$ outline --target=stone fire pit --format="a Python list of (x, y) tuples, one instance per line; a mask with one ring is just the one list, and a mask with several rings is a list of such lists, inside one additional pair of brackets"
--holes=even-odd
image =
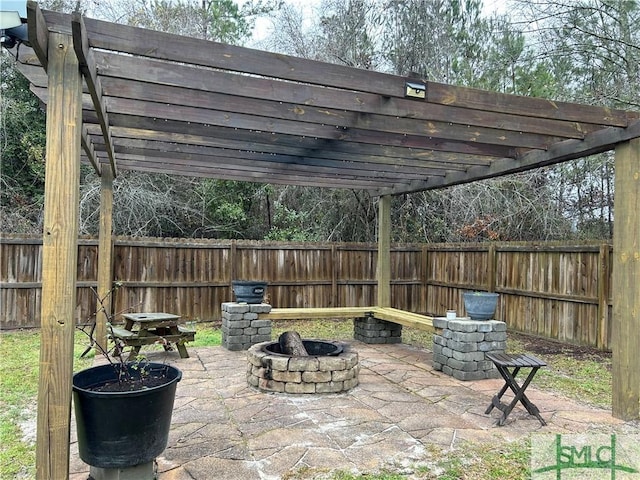
[(293, 356), (282, 353), (280, 342), (266, 342), (255, 344), (248, 349), (247, 355), (248, 361), (247, 378), (248, 384), (258, 388), (263, 391), (299, 394), (328, 393), (335, 393), (348, 391), (358, 385), (358, 378), (359, 366), (357, 352), (351, 349), (350, 345), (337, 342), (305, 339), (301, 341), (309, 354), (305, 356)]

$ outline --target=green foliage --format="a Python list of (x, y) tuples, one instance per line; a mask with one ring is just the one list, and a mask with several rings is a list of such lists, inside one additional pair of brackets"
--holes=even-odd
[(0, 141), (2, 148), (2, 161), (0, 165), (0, 177), (2, 184), (0, 191), (0, 203), (3, 208), (10, 205), (19, 208), (42, 204), (44, 188), (45, 156), (45, 116), (36, 97), (29, 91), (29, 83), (16, 69), (10, 56), (2, 52), (0, 56), (0, 92), (2, 116), (1, 115)]
[(580, 0), (573, 2), (541, 5), (535, 14), (545, 17), (544, 27), (552, 27), (554, 35), (542, 29), (537, 34), (545, 40), (547, 49), (544, 53), (553, 61), (562, 64), (568, 77), (573, 79), (573, 89), (572, 98), (590, 103), (625, 108), (640, 106), (638, 99), (640, 88), (638, 77), (640, 73), (640, 32), (637, 27), (640, 22), (640, 4), (636, 1), (604, 2), (596, 0)]
[(272, 325), (272, 337), (275, 338), (286, 331), (295, 330), (304, 338), (328, 338), (336, 340), (349, 340), (353, 338), (353, 321), (342, 319), (317, 319), (313, 320), (275, 321)]
[(613, 225), (614, 158), (610, 153), (574, 160), (555, 167), (557, 187), (554, 197), (558, 209), (563, 216), (574, 219), (576, 232), (575, 236), (581, 239), (612, 239)]
[[(274, 34), (282, 36), (277, 45), (288, 53), (365, 68), (503, 92), (633, 109), (640, 109), (640, 28), (640, 5), (637, 1), (603, 2), (599, 0), (551, 1), (513, 0), (508, 15), (484, 16), (481, 0), (414, 0), (381, 2), (324, 0), (308, 31), (302, 28), (303, 18), (277, 0), (253, 0), (240, 6), (232, 0), (116, 0), (91, 4), (93, 12), (111, 13), (110, 18), (148, 28), (237, 44), (247, 40), (256, 17), (280, 15)], [(367, 192), (258, 185), (124, 172), (115, 182), (114, 233), (136, 236), (236, 238), (302, 241), (375, 241), (377, 206)], [(424, 192), (393, 199), (394, 241), (539, 240), (561, 238), (610, 238), (613, 224), (613, 160), (604, 155), (563, 164), (553, 169), (434, 192)], [(37, 233), (41, 230), (45, 158), (44, 112), (7, 54), (2, 52), (0, 70), (2, 162), (0, 166), (0, 227), (1, 231)], [(82, 234), (97, 234), (100, 179), (86, 172), (83, 176), (80, 226)], [(87, 0), (48, 0), (41, 6), (66, 12), (86, 10)]]
[(440, 462), (439, 467), (443, 469), (444, 471), (439, 477), (440, 480), (458, 480), (463, 478), (464, 473), (465, 469), (460, 459), (456, 458), (451, 458)]
[(264, 224), (260, 219), (264, 212), (264, 194), (264, 189), (263, 185), (247, 182), (240, 182), (206, 179), (201, 181), (198, 187), (202, 193), (203, 209), (207, 216), (206, 222), (211, 227), (215, 227), (217, 238), (261, 238), (266, 230)]
[(270, 230), (265, 237), (266, 240), (303, 242), (304, 241), (313, 241), (313, 233), (308, 229), (309, 223), (307, 220), (309, 216), (309, 212), (297, 211), (291, 209), (285, 205), (276, 205), (275, 213), (272, 220), (272, 225)]
[(540, 378), (536, 378), (536, 387), (554, 391), (562, 388), (568, 396), (574, 399), (589, 403), (596, 406), (607, 408), (611, 406), (612, 379), (610, 370), (612, 365), (610, 361), (602, 362), (602, 359), (585, 360), (581, 361), (561, 355), (553, 355), (545, 357), (550, 368), (540, 370)]
[(373, 198), (366, 192), (350, 190), (325, 189), (305, 187), (279, 187), (274, 189), (270, 231), (266, 238), (270, 239), (304, 241), (372, 241), (375, 237), (377, 218), (377, 210)]

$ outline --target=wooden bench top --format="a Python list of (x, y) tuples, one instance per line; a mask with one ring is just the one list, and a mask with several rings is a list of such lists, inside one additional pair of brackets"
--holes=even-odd
[(435, 331), (433, 324), (433, 317), (423, 315), (389, 307), (376, 307), (373, 313), (376, 318), (400, 324), (408, 327), (424, 329)]
[(368, 306), (370, 307), (338, 307), (316, 308), (274, 308), (268, 313), (260, 313), (258, 318), (263, 319), (296, 320), (303, 319), (336, 318), (357, 318), (367, 315), (371, 315), (376, 318), (400, 324), (405, 326), (435, 331), (432, 321), (432, 317), (388, 307)]
[(343, 318), (360, 317), (373, 311), (376, 307), (330, 307), (326, 308), (274, 308), (268, 313), (260, 313), (258, 318), (265, 319), (275, 319), (288, 320), (305, 319), (328, 318)]

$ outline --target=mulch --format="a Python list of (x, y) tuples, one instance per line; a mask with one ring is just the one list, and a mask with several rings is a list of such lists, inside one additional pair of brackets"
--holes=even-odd
[(522, 343), (525, 350), (534, 355), (538, 355), (543, 358), (550, 355), (560, 355), (569, 356), (578, 360), (604, 361), (612, 358), (612, 352), (597, 349), (593, 347), (580, 345), (575, 345), (551, 339), (510, 331), (509, 336)]

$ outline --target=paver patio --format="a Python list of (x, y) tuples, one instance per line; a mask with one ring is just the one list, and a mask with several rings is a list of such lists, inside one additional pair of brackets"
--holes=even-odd
[[(549, 425), (544, 427), (519, 404), (502, 427), (495, 425), (501, 413), (496, 409), (489, 415), (483, 414), (492, 397), (502, 384), (502, 380), (459, 381), (431, 368), (431, 351), (403, 344), (385, 345), (369, 345), (354, 341), (360, 360), (359, 386), (344, 394), (297, 395), (264, 393), (246, 384), (246, 352), (233, 352), (220, 347), (189, 348), (190, 359), (180, 359), (177, 352), (152, 352), (147, 354), (149, 359), (174, 364), (183, 371), (183, 377), (178, 386), (168, 447), (158, 461), (159, 480), (257, 479), (266, 480), (282, 478), (286, 473), (302, 468), (371, 472), (382, 468), (424, 464), (429, 462), (429, 447), (453, 448), (466, 440), (476, 442), (518, 440), (536, 432), (555, 433), (574, 433), (583, 432), (640, 434), (638, 422), (624, 422), (612, 417), (610, 411), (591, 407), (536, 389), (535, 383), (526, 391)], [(72, 435), (70, 480), (85, 480), (88, 476), (88, 467), (78, 458), (74, 424)]]

